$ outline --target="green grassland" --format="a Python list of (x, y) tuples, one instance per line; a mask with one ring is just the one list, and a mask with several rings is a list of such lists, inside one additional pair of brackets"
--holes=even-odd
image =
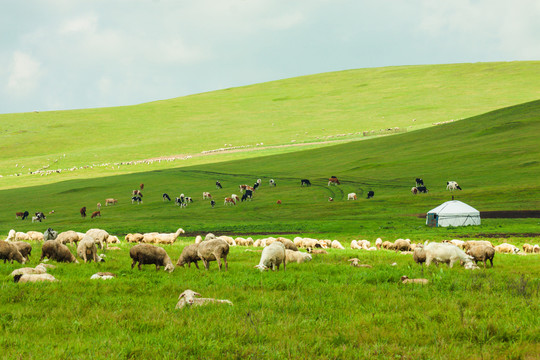
[[(540, 221), (534, 218), (506, 219), (483, 219), (480, 227), (428, 228), (419, 216), (454, 196), (480, 210), (539, 210), (540, 168), (538, 139), (540, 132), (539, 62), (406, 67), (358, 70), (286, 80), (130, 107), (50, 113), (1, 115), (0, 120), (12, 127), (2, 138), (1, 171), (15, 171), (13, 161), (31, 167), (66, 153), (59, 166), (80, 166), (97, 161), (110, 162), (184, 153), (190, 154), (236, 142), (220, 139), (219, 134), (268, 145), (289, 143), (296, 133), (303, 134), (298, 142), (333, 134), (400, 126), (412, 131), (358, 141), (354, 136), (337, 145), (320, 144), (305, 148), (265, 149), (250, 152), (218, 154), (173, 162), (113, 169), (102, 167), (46, 176), (27, 175), (0, 178), (0, 238), (10, 230), (86, 230), (97, 226), (119, 236), (132, 232), (173, 232), (180, 226), (188, 232), (173, 245), (165, 247), (174, 262), (196, 234), (214, 233), (259, 238), (269, 234), (337, 239), (347, 248), (351, 239), (388, 240), (407, 238), (420, 242), (455, 238), (478, 239), (487, 234), (494, 243), (539, 243)], [(290, 358), (359, 359), (537, 359), (540, 352), (540, 256), (496, 255), (494, 269), (467, 271), (460, 267), (420, 268), (410, 256), (387, 251), (332, 250), (305, 264), (290, 264), (285, 271), (261, 273), (253, 267), (261, 255), (232, 246), (228, 272), (219, 272), (214, 262), (209, 271), (178, 267), (171, 275), (147, 265), (140, 271), (130, 269), (129, 244), (122, 244), (119, 251), (108, 250), (105, 264), (60, 264), (49, 272), (61, 280), (53, 284), (14, 284), (8, 275), (21, 264), (0, 264), (0, 344), (4, 358), (145, 358), (225, 358), (272, 359)], [(178, 295), (188, 287), (206, 296), (231, 300), (235, 305), (174, 310)], [(222, 198), (238, 192), (238, 184), (253, 184), (258, 177), (264, 180), (251, 201), (226, 208)], [(84, 205), (91, 211), (108, 197), (119, 198), (118, 206), (102, 207), (102, 218), (80, 218), (79, 209)], [(16, 220), (15, 211), (55, 211), (42, 223)], [(194, 198), (194, 203), (183, 209), (161, 199), (164, 192), (173, 197), (183, 193)], [(45, 139), (34, 134), (37, 116), (44, 116), (53, 137)], [(397, 282), (402, 275), (430, 279), (427, 286), (406, 286)], [(422, 177), (430, 193), (413, 196), (410, 191), (416, 177)], [(107, 282), (88, 279), (97, 271), (113, 271), (119, 277)], [(130, 204), (131, 191), (144, 182), (143, 204)], [(445, 189), (447, 180), (457, 180), (464, 190), (452, 194)], [(356, 256), (373, 269), (352, 268), (346, 260)], [(37, 266), (42, 246), (35, 242), (29, 266)], [(201, 195), (210, 190), (217, 202), (215, 209)], [(327, 187), (327, 179), (335, 174), (342, 185)], [(103, 135), (125, 137), (125, 141), (102, 141)], [(435, 122), (461, 118), (465, 119), (438, 126), (427, 126)], [(313, 187), (299, 187), (301, 178), (311, 179)], [(358, 201), (346, 201), (349, 191), (359, 194)], [(159, 140), (163, 128), (176, 136)], [(131, 139), (140, 132), (144, 140), (137, 144)], [(376, 191), (374, 199), (365, 199), (368, 190)], [(276, 179), (277, 187), (267, 185), (270, 178)], [(95, 124), (90, 128), (80, 126), (80, 122)], [(27, 130), (15, 137), (13, 129)], [(215, 190), (216, 179), (224, 186)]]

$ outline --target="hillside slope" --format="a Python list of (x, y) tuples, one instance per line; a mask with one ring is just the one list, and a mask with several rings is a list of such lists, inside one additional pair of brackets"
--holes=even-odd
[[(411, 130), (438, 122), (469, 117), (500, 108), (540, 98), (540, 62), (512, 62), (421, 66), (409, 66), (353, 70), (307, 76), (195, 95), (133, 106), (67, 111), (0, 115), (4, 130), (0, 135), (0, 174), (19, 172), (21, 168), (35, 170), (47, 165), (63, 167), (80, 166), (95, 163), (136, 160), (175, 154), (192, 154), (229, 145), (242, 146), (263, 143), (267, 145), (307, 141), (320, 141), (336, 135), (349, 134), (360, 137), (363, 131), (399, 127), (404, 130)], [(58, 165), (52, 162), (59, 158)]]

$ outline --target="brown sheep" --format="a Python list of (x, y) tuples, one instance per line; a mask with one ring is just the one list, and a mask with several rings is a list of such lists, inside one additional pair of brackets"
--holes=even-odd
[(19, 242), (13, 242), (13, 243), (17, 248), (25, 260), (28, 261), (29, 256), (31, 255), (32, 247), (30, 244), (22, 241), (17, 241)]
[(479, 245), (485, 245), (493, 247), (492, 243), (488, 241), (478, 240), (479, 241), (474, 240), (471, 240), (466, 242), (465, 243), (463, 246), (463, 249), (465, 252), (471, 248), (471, 247)]
[(427, 279), (420, 278), (416, 279), (410, 279), (405, 275), (401, 277), (401, 282), (405, 284), (409, 283), (426, 284), (430, 281)]
[(200, 243), (197, 251), (197, 255), (201, 258), (207, 271), (209, 268), (209, 262), (214, 260), (218, 262), (219, 270), (222, 268), (221, 259), (223, 259), (225, 264), (225, 270), (228, 270), (227, 256), (229, 252), (229, 244), (225, 241), (221, 239), (211, 239), (213, 240), (204, 241)]
[(98, 262), (97, 247), (94, 239), (90, 235), (86, 235), (79, 243), (77, 247), (77, 254), (80, 258), (84, 260), (84, 262), (91, 261)]
[(55, 240), (61, 243), (64, 244), (70, 243), (69, 244), (75, 243), (77, 245), (79, 241), (79, 235), (74, 231), (70, 230), (60, 233)]
[(42, 249), (42, 254), (40, 260), (41, 261), (46, 257), (50, 259), (59, 262), (65, 262), (72, 263), (70, 262), (78, 263), (74, 255), (72, 254), (67, 246), (58, 242), (54, 240), (48, 240), (43, 244)]
[(138, 269), (141, 270), (141, 265), (148, 264), (156, 264), (156, 271), (158, 271), (160, 266), (165, 266), (165, 271), (170, 272), (174, 271), (174, 266), (171, 260), (166, 251), (162, 248), (149, 244), (139, 244), (134, 246), (130, 250), (130, 257), (134, 260), (131, 266), (132, 270), (133, 268), (138, 261)]
[(283, 237), (279, 237), (275, 240), (284, 244), (285, 248), (289, 250), (296, 251), (298, 251), (298, 247), (294, 244), (294, 242), (289, 239)]
[(493, 259), (495, 254), (495, 250), (493, 247), (485, 245), (478, 245), (470, 248), (467, 252), (470, 256), (472, 256), (476, 264), (479, 260), (484, 262), (484, 268), (486, 268), (486, 264), (487, 260), (489, 260), (491, 264), (492, 269), (493, 267)]
[(13, 260), (15, 260), (20, 263), (24, 264), (26, 261), (25, 259), (18, 249), (17, 246), (12, 243), (6, 241), (0, 240), (0, 260), (3, 259), (5, 264), (7, 260), (8, 261), (13, 262)]
[(410, 241), (408, 241), (403, 239), (399, 239), (394, 242), (394, 249), (396, 252), (399, 251), (409, 251), (411, 250), (411, 246)]
[(414, 249), (413, 256), (414, 261), (422, 266), (425, 262), (426, 260), (426, 256), (423, 246), (418, 246)]
[(525, 253), (533, 253), (533, 246), (527, 243), (525, 244), (523, 244), (522, 248)]
[(176, 266), (180, 266), (184, 267), (185, 264), (188, 264), (188, 267), (190, 267), (191, 263), (194, 263), (198, 270), (199, 268), (197, 261), (201, 260), (197, 253), (199, 245), (197, 242), (196, 244), (192, 244), (185, 247), (184, 248), (176, 264)]

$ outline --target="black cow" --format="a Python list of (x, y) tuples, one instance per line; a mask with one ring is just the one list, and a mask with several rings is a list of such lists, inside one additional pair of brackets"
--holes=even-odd
[(221, 189), (222, 189), (222, 186), (220, 182), (218, 181), (216, 181), (216, 188)]
[(215, 201), (213, 200), (212, 199), (210, 203), (212, 208), (214, 208), (215, 204)]
[(255, 191), (257, 188), (258, 188), (260, 184), (257, 182), (255, 183), (254, 183), (253, 187)]
[(311, 183), (310, 180), (306, 179), (301, 179), (301, 186), (304, 186), (305, 185), (309, 187), (310, 185), (311, 187)]
[(80, 213), (83, 218), (86, 217), (86, 207), (82, 207), (80, 210)]
[(168, 194), (167, 193), (163, 193), (162, 198), (163, 196), (163, 201), (171, 201), (171, 200)]
[(374, 191), (369, 191), (367, 194), (367, 199), (373, 198), (374, 194)]
[(422, 179), (420, 178), (416, 178), (415, 181), (416, 181), (416, 185), (417, 187), (425, 185), (424, 184), (424, 183)]
[(21, 219), (23, 220), (27, 218), (29, 216), (29, 212), (28, 211), (24, 211), (23, 215)]
[(424, 186), (420, 186), (418, 187), (417, 188), (418, 192), (423, 193), (428, 193), (428, 189)]
[(242, 196), (241, 200), (242, 202), (248, 200), (248, 199), (251, 200), (253, 195), (253, 191), (251, 190), (246, 190), (244, 194)]

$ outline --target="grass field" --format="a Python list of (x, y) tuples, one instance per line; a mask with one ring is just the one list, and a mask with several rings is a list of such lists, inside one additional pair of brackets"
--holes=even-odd
[[(303, 148), (270, 148), (236, 153), (228, 152), (176, 161), (116, 168), (105, 166), (46, 176), (25, 175), (0, 178), (0, 239), (11, 230), (87, 230), (96, 226), (118, 236), (135, 232), (173, 232), (180, 226), (188, 233), (166, 249), (174, 262), (196, 234), (212, 233), (258, 238), (266, 234), (337, 239), (347, 248), (352, 239), (391, 240), (408, 237), (415, 242), (488, 238), (494, 243), (539, 243), (540, 225), (539, 218), (483, 219), (480, 227), (428, 228), (420, 215), (454, 196), (480, 210), (539, 210), (540, 98), (537, 85), (539, 62), (521, 62), (367, 69), (305, 77), (129, 107), (49, 113), (0, 115), (0, 121), (8, 125), (2, 139), (0, 173), (7, 174), (47, 163), (46, 159), (61, 159), (50, 168), (193, 153), (224, 146), (219, 134), (251, 141), (274, 145), (287, 143), (299, 132), (298, 142), (323, 139), (327, 135), (398, 126), (411, 130), (383, 137), (349, 136), (340, 144), (319, 143)], [(21, 264), (0, 264), (0, 344), (4, 358), (127, 358), (230, 358), (271, 359), (292, 358), (357, 359), (539, 359), (540, 350), (540, 255), (523, 256), (496, 254), (494, 269), (467, 271), (460, 267), (423, 268), (413, 263), (412, 257), (388, 251), (332, 250), (305, 264), (290, 264), (285, 271), (261, 273), (253, 267), (261, 255), (232, 246), (228, 272), (219, 272), (213, 262), (210, 271), (178, 268), (171, 275), (147, 265), (140, 271), (130, 269), (129, 244), (122, 244), (119, 251), (108, 250), (105, 264), (60, 264), (49, 272), (61, 280), (53, 284), (14, 284), (9, 274)], [(205, 296), (231, 300), (236, 305), (174, 310), (178, 295), (189, 287)], [(253, 200), (230, 207), (223, 206), (223, 197), (239, 193), (238, 184), (253, 184), (260, 177), (263, 181)], [(80, 218), (79, 209), (85, 205), (91, 212), (108, 197), (119, 198), (118, 206), (102, 207), (102, 218)], [(43, 223), (17, 220), (14, 213), (55, 210)], [(185, 210), (162, 200), (164, 191), (174, 198), (182, 193), (195, 199)], [(427, 286), (406, 286), (397, 282), (402, 275), (430, 279)], [(416, 177), (422, 177), (430, 193), (413, 196), (410, 191)], [(144, 182), (143, 205), (130, 204), (131, 191)], [(119, 277), (107, 282), (88, 279), (97, 271), (113, 271)], [(99, 141), (105, 134), (130, 139), (143, 132), (145, 141)], [(40, 116), (51, 132), (45, 140), (34, 130)], [(38, 265), (42, 245), (35, 242), (29, 266)], [(464, 190), (452, 194), (445, 189), (447, 180), (457, 180)], [(352, 268), (346, 260), (356, 256), (373, 269)], [(215, 209), (202, 199), (202, 191), (211, 191), (217, 203)], [(334, 174), (342, 181), (339, 187), (327, 187), (327, 179)], [(301, 178), (311, 179), (312, 187), (299, 187)], [(359, 194), (358, 201), (346, 201), (349, 191)], [(436, 127), (434, 122), (466, 118)], [(365, 199), (368, 190), (375, 191), (374, 199)], [(163, 129), (176, 136), (163, 139)], [(215, 180), (220, 180), (224, 188), (215, 190)], [(267, 185), (270, 178), (277, 180), (277, 187)], [(79, 124), (92, 123), (91, 129)]]

